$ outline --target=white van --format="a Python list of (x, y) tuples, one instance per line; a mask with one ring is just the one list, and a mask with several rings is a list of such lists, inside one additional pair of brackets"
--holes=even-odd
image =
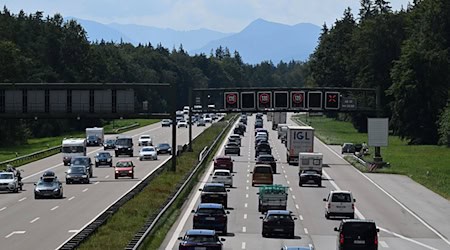
[(278, 124), (277, 127), (277, 133), (278, 139), (282, 138), (283, 136), (287, 134), (287, 130), (288, 124)]
[(330, 191), (328, 197), (322, 200), (326, 202), (325, 207), (325, 217), (328, 219), (333, 216), (346, 217), (350, 217), (348, 218), (354, 219), (354, 215), (355, 211), (354, 202), (356, 201), (353, 197), (351, 191), (341, 191), (343, 190), (338, 191)]
[(187, 115), (188, 113), (189, 115), (189, 110), (190, 110), (189, 106), (184, 106), (183, 109), (183, 113)]

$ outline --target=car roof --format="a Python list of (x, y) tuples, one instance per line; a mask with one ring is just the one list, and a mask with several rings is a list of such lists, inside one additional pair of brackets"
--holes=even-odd
[(221, 209), (223, 208), (223, 205), (222, 204), (212, 203), (200, 203), (198, 206), (198, 208), (206, 208)]
[(375, 221), (371, 219), (344, 219), (343, 218), (342, 223), (351, 223), (355, 222), (362, 223), (375, 223)]
[(351, 192), (346, 190), (334, 190), (330, 191), (331, 194), (338, 193), (346, 193), (351, 194)]
[(258, 155), (258, 159), (260, 157), (270, 157), (274, 158), (273, 155), (269, 154), (262, 154)]
[(221, 156), (217, 156), (216, 159), (231, 159), (231, 156), (225, 155), (219, 155)]
[(309, 246), (283, 246), (283, 248), (281, 249), (286, 250), (312, 250), (313, 248)]
[(218, 169), (214, 171), (214, 173), (219, 172), (225, 172), (230, 173), (230, 171), (228, 170), (222, 169)]
[(267, 215), (291, 215), (291, 211), (285, 210), (268, 210), (267, 213)]
[(204, 187), (205, 186), (212, 186), (225, 187), (224, 183), (205, 183)]
[(215, 230), (199, 229), (191, 229), (186, 232), (186, 235), (211, 235), (211, 236), (216, 234), (215, 231)]

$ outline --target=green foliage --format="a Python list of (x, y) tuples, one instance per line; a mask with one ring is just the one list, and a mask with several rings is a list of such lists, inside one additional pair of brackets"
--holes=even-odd
[(438, 128), (439, 138), (439, 142), (437, 142), (441, 145), (446, 145), (450, 148), (450, 105), (447, 105), (447, 107), (442, 113), (439, 119)]

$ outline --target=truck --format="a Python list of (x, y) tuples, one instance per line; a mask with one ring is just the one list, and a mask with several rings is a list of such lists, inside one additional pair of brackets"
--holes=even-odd
[(310, 152), (310, 153), (314, 152), (314, 128), (307, 126), (287, 126), (286, 143), (286, 152), (287, 160), (288, 164), (293, 165), (298, 165), (298, 157), (300, 152)]
[(264, 213), (269, 210), (286, 210), (287, 206), (287, 200), (288, 196), (287, 191), (288, 187), (277, 184), (273, 185), (264, 185), (259, 187), (258, 198), (258, 212)]
[(71, 161), (71, 158), (75, 156), (86, 156), (86, 139), (82, 138), (64, 138), (62, 142), (62, 149), (61, 149), (63, 156), (63, 161), (64, 165), (69, 165)]
[(274, 114), (272, 120), (272, 130), (276, 130), (278, 126), (278, 124), (285, 124), (287, 121), (287, 113), (285, 112), (274, 112)]
[(306, 170), (313, 170), (322, 175), (322, 170), (323, 154), (321, 153), (315, 152), (311, 153), (307, 152), (300, 152), (299, 155), (299, 173)]
[(272, 121), (273, 120), (274, 112), (267, 112), (267, 121)]
[(86, 135), (87, 145), (90, 146), (90, 145), (99, 146), (103, 144), (104, 142), (104, 128), (94, 127), (92, 128), (86, 128)]

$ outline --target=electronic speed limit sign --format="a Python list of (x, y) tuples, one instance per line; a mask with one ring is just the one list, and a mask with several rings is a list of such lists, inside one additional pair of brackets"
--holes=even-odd
[(291, 108), (296, 109), (304, 109), (305, 107), (305, 92), (303, 91), (291, 91), (290, 94), (290, 98)]
[(226, 110), (238, 109), (238, 108), (239, 98), (238, 100), (239, 95), (238, 92), (225, 92), (224, 95), (224, 106)]
[(257, 108), (261, 110), (269, 109), (272, 108), (272, 92), (258, 92), (258, 103), (257, 101), (258, 106)]

